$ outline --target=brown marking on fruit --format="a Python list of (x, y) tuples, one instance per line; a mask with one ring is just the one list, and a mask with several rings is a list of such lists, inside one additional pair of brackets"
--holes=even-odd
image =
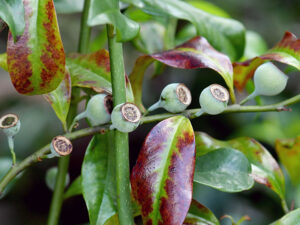
[(112, 95), (107, 95), (104, 99), (104, 103), (106, 112), (110, 114), (112, 113), (113, 107), (113, 100)]
[(185, 105), (189, 105), (190, 104), (192, 99), (190, 91), (184, 84), (180, 83), (176, 88), (176, 93), (179, 100), (181, 102)]
[(121, 107), (121, 112), (124, 119), (130, 122), (135, 123), (139, 122), (141, 118), (141, 113), (139, 109), (135, 104), (127, 102), (128, 103), (124, 103)]
[(68, 155), (72, 152), (73, 148), (72, 144), (70, 140), (63, 136), (57, 136), (53, 138), (51, 143), (54, 149), (59, 155), (64, 156)]
[(48, 0), (45, 8), (47, 17), (48, 20), (43, 23), (43, 25), (46, 31), (46, 37), (47, 41), (45, 44), (45, 50), (43, 50), (43, 54), (41, 56), (41, 60), (46, 68), (42, 68), (41, 77), (42, 81), (41, 82), (40, 87), (44, 88), (56, 77), (58, 73), (65, 73), (65, 55), (62, 43), (59, 34), (59, 32), (56, 27), (57, 26), (56, 17), (53, 1), (52, 0)]
[(29, 30), (29, 20), (32, 15), (32, 10), (30, 4), (28, 0), (24, 0), (25, 20), (25, 26), (24, 33), (20, 36), (16, 42), (14, 42), (11, 32), (10, 31), (8, 35), (7, 48), (7, 56), (8, 70), (10, 74), (12, 82), (17, 91), (22, 94), (27, 94), (33, 91), (34, 89), (30, 80), (32, 73), (32, 65), (28, 58), (32, 51), (28, 47), (29, 35), (30, 37)]
[(0, 128), (5, 129), (16, 126), (19, 120), (18, 116), (14, 114), (10, 113), (5, 115), (0, 118)]

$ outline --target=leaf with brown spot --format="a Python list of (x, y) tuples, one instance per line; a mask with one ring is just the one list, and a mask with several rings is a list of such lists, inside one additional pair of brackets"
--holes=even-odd
[(212, 212), (206, 207), (195, 200), (192, 200), (192, 202), (189, 210), (183, 225), (218, 225), (220, 224), (218, 220)]
[(231, 97), (234, 102), (235, 100), (233, 85), (233, 70), (231, 62), (229, 58), (224, 54), (215, 50), (208, 42), (204, 37), (196, 37), (183, 44), (176, 47), (175, 49), (163, 52), (150, 55), (145, 55), (138, 58), (136, 62), (132, 72), (129, 76), (132, 84), (134, 95), (135, 93), (135, 103), (139, 106), (141, 110), (144, 110), (144, 106), (142, 104), (142, 85), (145, 72), (149, 65), (156, 60), (169, 66), (182, 69), (186, 69), (207, 68), (213, 69), (221, 75), (225, 81), (230, 91)]
[(165, 120), (156, 125), (150, 132), (146, 138), (139, 154), (137, 162), (133, 169), (131, 176), (132, 191), (135, 199), (141, 207), (142, 216), (144, 224), (150, 224), (155, 225), (159, 224), (170, 225), (181, 225), (186, 217), (192, 198), (192, 190), (195, 160), (195, 141), (193, 129), (189, 120), (182, 116), (176, 116)]
[[(71, 78), (72, 82), (72, 86), (90, 88), (94, 90), (104, 90), (107, 92), (111, 93), (112, 89), (111, 88), (111, 77), (110, 68), (109, 51), (103, 49), (96, 52), (88, 54), (79, 54), (77, 53), (69, 55), (66, 60), (67, 65), (70, 71)], [(127, 101), (132, 102), (134, 101), (133, 93), (130, 82), (126, 75), (126, 93)]]
[(293, 34), (287, 31), (282, 39), (282, 40), (271, 49), (264, 54), (260, 56), (251, 59), (244, 62), (237, 62), (233, 63), (234, 73), (234, 84), (237, 89), (241, 91), (243, 90), (248, 80), (252, 78), (257, 67), (262, 64), (266, 61), (271, 60), (276, 61), (290, 65), (300, 70), (300, 40)]
[(300, 136), (296, 137), (298, 138), (292, 139), (280, 139), (276, 140), (275, 148), (280, 160), (287, 170), (294, 185), (298, 185), (300, 182), (300, 173), (299, 175), (300, 167)]
[(242, 137), (226, 141), (217, 140), (202, 132), (195, 132), (196, 142), (196, 151), (197, 157), (204, 155), (208, 153), (216, 150), (222, 147), (229, 147), (237, 150), (243, 153), (247, 158), (251, 164), (252, 170), (251, 175), (256, 182), (263, 184), (278, 194), (281, 199), (285, 199), (285, 185), (283, 173), (275, 159), (272, 156), (260, 143), (255, 140), (251, 138), (246, 137)]
[(13, 85), (19, 93), (27, 95), (35, 95), (48, 93), (56, 89), (65, 76), (65, 54), (59, 31), (53, 0), (23, 0), (25, 12), (25, 28), (24, 32), (15, 43), (11, 33), (9, 33), (7, 45), (7, 56), (8, 70), (10, 74)]
[(66, 69), (65, 77), (63, 80), (57, 88), (53, 91), (49, 93), (44, 95), (45, 98), (49, 103), (52, 107), (57, 116), (60, 120), (62, 123), (64, 128), (67, 128), (66, 121), (69, 110), (71, 99), (71, 82), (70, 75), (67, 68)]

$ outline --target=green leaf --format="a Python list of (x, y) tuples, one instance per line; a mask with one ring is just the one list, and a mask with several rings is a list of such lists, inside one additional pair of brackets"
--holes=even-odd
[(235, 60), (241, 57), (243, 53), (245, 44), (245, 30), (243, 25), (239, 22), (231, 19), (218, 17), (207, 13), (200, 9), (196, 8), (185, 2), (178, 0), (125, 0), (123, 1), (134, 5), (137, 7), (142, 8), (145, 12), (150, 13), (161, 15), (168, 15), (180, 19), (186, 20), (190, 22), (197, 28), (198, 34), (204, 37), (218, 50), (230, 56), (231, 59)]
[(292, 139), (280, 139), (276, 140), (276, 143), (275, 148), (281, 162), (284, 165), (288, 172), (294, 185), (298, 185), (300, 182), (300, 173), (299, 175), (300, 167), (300, 136), (296, 137), (298, 138)]
[(272, 156), (260, 143), (255, 140), (251, 138), (245, 137), (238, 138), (227, 141), (221, 141), (213, 138), (206, 134), (201, 132), (195, 133), (196, 141), (196, 151), (197, 157), (199, 157), (215, 150), (223, 147), (227, 148), (227, 147), (235, 149), (243, 153), (247, 158), (251, 164), (252, 169), (252, 173), (251, 175), (256, 182), (263, 184), (278, 194), (281, 199), (284, 199), (285, 193), (285, 186), (284, 177), (282, 172), (277, 162)]
[(7, 56), (8, 70), (10, 74), (12, 82), (18, 92), (22, 94), (33, 95), (48, 93), (56, 89), (63, 79), (65, 75), (65, 55), (59, 31), (54, 5), (52, 0), (46, 0), (40, 1), (32, 0), (24, 1), (24, 3), (26, 24), (24, 32), (15, 43), (10, 33), (8, 37), (7, 48)]
[(165, 120), (156, 125), (150, 132), (146, 138), (138, 157), (137, 162), (132, 171), (131, 178), (132, 191), (135, 199), (141, 207), (142, 216), (144, 224), (164, 224), (181, 225), (183, 222), (188, 211), (192, 198), (192, 190), (195, 156), (195, 142), (193, 129), (189, 120), (182, 116), (176, 116)]
[(130, 40), (135, 37), (138, 33), (139, 29), (139, 25), (137, 23), (123, 15), (120, 11), (118, 6), (119, 0), (104, 0), (100, 1), (96, 0), (91, 0), (91, 6), (89, 12), (88, 25), (93, 26), (107, 24), (111, 24), (115, 26), (116, 30), (117, 40), (122, 42)]
[(212, 212), (207, 208), (203, 205), (194, 200), (193, 199), (189, 210), (183, 225), (218, 225), (220, 224), (218, 220)]
[(23, 1), (21, 0), (0, 0), (0, 17), (9, 27), (10, 31), (12, 34), (14, 40), (16, 41), (17, 37), (23, 34), (25, 26), (24, 15), (24, 10)]
[(252, 177), (250, 176), (251, 172), (251, 165), (248, 160), (244, 155), (244, 154), (234, 149), (228, 148), (220, 148), (201, 156), (196, 157), (196, 162), (194, 180), (195, 182), (206, 185), (225, 192), (238, 192), (249, 189), (253, 186), (254, 182)]
[(256, 56), (264, 54), (267, 50), (267, 45), (265, 41), (257, 32), (248, 30), (246, 33), (246, 44), (243, 59), (244, 60), (255, 57)]
[(233, 87), (233, 78), (232, 65), (230, 59), (224, 54), (219, 52), (212, 48), (205, 38), (201, 37), (195, 37), (189, 41), (179, 46), (172, 50), (167, 51), (150, 55), (140, 56), (137, 60), (133, 69), (133, 70), (129, 76), (132, 86), (136, 104), (142, 111), (146, 111), (142, 103), (142, 87), (144, 75), (146, 70), (150, 64), (156, 60), (167, 65), (177, 68), (186, 69), (205, 68), (209, 68), (214, 70), (220, 74), (223, 78), (228, 86), (230, 90), (231, 95), (233, 102), (235, 99)]
[(83, 9), (84, 4), (84, 0), (75, 0), (77, 1), (71, 0), (54, 0), (55, 8), (57, 13), (74, 13), (81, 12)]
[(266, 61), (272, 60), (287, 64), (296, 68), (300, 71), (300, 42), (295, 35), (287, 31), (282, 39), (282, 40), (271, 49), (266, 52), (266, 53), (256, 57), (243, 62), (237, 62), (233, 63), (234, 71), (234, 83), (238, 90), (242, 91), (248, 81), (248, 80), (252, 78), (257, 67), (264, 63)]
[(64, 194), (64, 199), (66, 199), (77, 195), (81, 195), (82, 193), (82, 177), (80, 176), (78, 176), (72, 183)]
[(65, 77), (64, 79), (58, 87), (53, 91), (49, 93), (44, 95), (45, 98), (49, 103), (52, 107), (57, 116), (60, 120), (62, 123), (64, 128), (68, 127), (67, 126), (66, 121), (69, 110), (71, 99), (71, 80), (70, 75), (67, 68), (66, 67)]
[(230, 15), (225, 11), (221, 8), (215, 5), (210, 2), (208, 2), (201, 0), (202, 1), (196, 0), (186, 0), (186, 2), (197, 8), (202, 10), (210, 14), (215, 15), (217, 16), (226, 18), (230, 18)]
[(111, 139), (112, 139), (112, 132), (107, 132), (109, 133), (95, 135), (91, 141), (86, 151), (82, 167), (82, 185), (83, 195), (88, 209), (90, 221), (91, 225), (104, 225), (108, 219), (117, 213), (115, 203), (116, 199), (115, 180), (114, 151), (113, 151)]
[(3, 70), (8, 71), (7, 64), (7, 54), (5, 53), (1, 54), (0, 55), (0, 66)]
[(284, 216), (280, 219), (275, 222), (269, 225), (295, 225), (299, 224), (300, 218), (300, 209), (296, 209), (296, 210), (290, 212)]
[[(70, 72), (72, 84), (72, 86), (83, 87), (90, 88), (97, 92), (101, 92), (103, 91), (111, 93), (111, 80), (110, 67), (109, 54), (107, 50), (103, 49), (93, 53), (87, 54), (72, 54), (67, 58), (66, 62)], [(128, 102), (134, 102), (133, 90), (132, 89), (129, 80), (125, 74), (126, 82), (126, 96)]]
[[(57, 167), (53, 167), (53, 168), (48, 169), (46, 173), (45, 180), (47, 186), (50, 190), (54, 191), (56, 182), (57, 172), (58, 174), (58, 169)], [(70, 179), (69, 174), (67, 174), (65, 181), (65, 187), (69, 185)]]
[[(0, 180), (4, 179), (3, 178), (11, 168), (12, 166), (12, 159), (9, 157), (2, 157), (4, 158), (0, 158)], [(22, 173), (18, 175), (9, 183), (1, 194), (0, 197), (0, 199), (4, 198), (9, 192), (15, 184), (17, 180), (23, 173)]]

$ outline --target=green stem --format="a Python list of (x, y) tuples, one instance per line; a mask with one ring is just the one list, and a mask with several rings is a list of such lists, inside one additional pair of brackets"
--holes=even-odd
[(289, 209), (287, 204), (284, 198), (283, 200), (282, 198), (281, 202), (282, 208), (285, 214), (289, 213)]
[[(118, 213), (119, 221), (121, 225), (134, 225), (132, 210), (130, 188), (129, 153), (128, 134), (115, 130), (114, 133), (114, 148), (116, 159), (116, 169), (117, 199)], [(111, 71), (112, 83), (113, 100), (114, 106), (126, 102), (125, 72), (124, 65), (122, 44), (116, 41), (116, 36), (114, 32), (114, 27), (111, 25), (107, 25), (108, 43), (109, 50)]]
[[(9, 182), (21, 172), (28, 167), (33, 164), (40, 161), (45, 155), (50, 153), (50, 144), (48, 144), (40, 149), (17, 164), (8, 171), (5, 176), (1, 179), (0, 184), (0, 192), (1, 194)], [(241, 113), (260, 112), (283, 111), (284, 107), (295, 104), (300, 102), (300, 94), (291, 98), (275, 104), (263, 106), (246, 106), (234, 105), (228, 106), (226, 110), (222, 113)], [(191, 119), (194, 118), (194, 114), (201, 110), (198, 108), (194, 109), (187, 110), (180, 114), (172, 114), (170, 113), (160, 114), (144, 117), (140, 120), (142, 124), (150, 123), (159, 121), (178, 115), (184, 115)], [(64, 136), (71, 140), (75, 140), (83, 137), (90, 136), (103, 131), (109, 128), (110, 124), (103, 126), (98, 126), (86, 128), (70, 133), (66, 133)]]
[(91, 0), (85, 0), (84, 4), (84, 8), (81, 19), (81, 24), (79, 40), (78, 51), (80, 53), (87, 53), (89, 49), (89, 44), (91, 31), (91, 27), (88, 26), (87, 23), (89, 13), (90, 3), (91, 5)]
[[(52, 199), (50, 209), (48, 220), (48, 225), (57, 225), (58, 223), (63, 201), (64, 184), (67, 174), (70, 160), (70, 156), (65, 156), (58, 159), (58, 173), (56, 179), (56, 183), (55, 188)], [(90, 6), (90, 0), (85, 0), (84, 5), (83, 13), (82, 14), (80, 31), (79, 44), (78, 49), (79, 53), (86, 53), (88, 50), (90, 37), (91, 29), (87, 24), (88, 15)], [(80, 98), (80, 89), (76, 88), (72, 88), (72, 99), (67, 119), (67, 128), (73, 120), (77, 113), (77, 109), (78, 103), (77, 99)], [(64, 126), (64, 127), (66, 131), (66, 126)], [(1, 194), (1, 187), (0, 192)]]
[(16, 165), (16, 155), (14, 151), (14, 140), (13, 136), (7, 136), (9, 148), (12, 156), (12, 164), (13, 166)]
[(66, 175), (68, 171), (68, 169), (70, 157), (66, 156), (66, 157), (61, 157), (58, 163), (58, 175), (57, 173), (55, 188), (54, 193), (52, 199), (50, 210), (50, 215), (48, 221), (48, 225), (54, 225), (58, 224), (60, 214), (62, 206), (63, 200), (63, 195), (65, 184)]

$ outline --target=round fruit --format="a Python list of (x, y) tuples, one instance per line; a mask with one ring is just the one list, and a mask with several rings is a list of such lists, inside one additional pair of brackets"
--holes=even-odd
[(229, 94), (227, 90), (227, 89), (220, 85), (216, 84), (212, 84), (204, 89), (201, 93), (199, 97), (199, 102), (201, 107), (200, 111), (196, 114), (196, 116), (200, 116), (204, 112), (208, 114), (214, 115), (218, 114), (222, 112), (226, 109), (229, 99)]
[(0, 127), (4, 132), (6, 135), (12, 137), (16, 135), (20, 130), (21, 124), (19, 119), (17, 115), (13, 114), (6, 114), (0, 118)]
[(160, 100), (149, 108), (148, 111), (152, 111), (156, 109), (161, 107), (170, 112), (174, 113), (178, 113), (183, 111), (190, 105), (191, 101), (191, 95), (190, 91), (184, 84), (180, 83), (174, 83), (167, 85), (163, 90), (160, 97)]
[(67, 138), (63, 136), (57, 136), (53, 138), (50, 146), (51, 154), (47, 156), (50, 158), (51, 157), (57, 157), (69, 155), (72, 151), (73, 147), (71, 141)]
[(141, 117), (141, 113), (137, 106), (131, 103), (122, 103), (124, 104), (120, 104), (115, 107), (114, 108), (111, 115), (111, 120), (112, 122), (111, 129), (117, 128), (116, 129), (122, 132), (130, 132), (136, 129), (138, 126), (140, 122)]

